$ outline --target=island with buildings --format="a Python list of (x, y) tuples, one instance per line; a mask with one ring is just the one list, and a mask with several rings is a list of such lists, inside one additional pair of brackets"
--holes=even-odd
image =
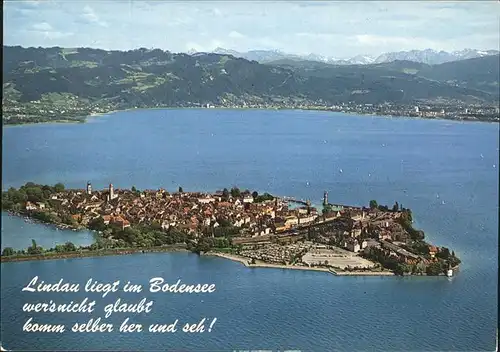
[(96, 240), (92, 245), (76, 247), (71, 241), (48, 249), (37, 246), (35, 239), (27, 249), (20, 250), (7, 247), (2, 250), (1, 261), (19, 261), (136, 253), (174, 251), (191, 251), (205, 255), (213, 255), (239, 261), (250, 267), (269, 267), (324, 271), (339, 275), (453, 275), (458, 269), (460, 261), (454, 252), (445, 247), (436, 247), (426, 242), (424, 232), (412, 228), (412, 212), (396, 202), (393, 206), (383, 206), (372, 200), (367, 207), (331, 204), (328, 199), (328, 192), (324, 192), (322, 210), (312, 206), (310, 201), (253, 192), (235, 187), (210, 194), (201, 192), (184, 192), (181, 186), (175, 193), (164, 190), (115, 189), (111, 183), (106, 190), (93, 190), (90, 182), (82, 189), (67, 190), (62, 183), (51, 186), (29, 182), (17, 189), (11, 188), (2, 193), (2, 209), (14, 215), (25, 217), (25, 221), (38, 221), (67, 229), (88, 229), (96, 231)]

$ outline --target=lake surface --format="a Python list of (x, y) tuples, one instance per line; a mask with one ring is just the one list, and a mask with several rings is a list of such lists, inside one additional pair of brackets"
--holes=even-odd
[[(461, 272), (453, 278), (337, 277), (324, 273), (270, 269), (251, 269), (224, 259), (200, 257), (187, 254), (156, 254), (2, 264), (2, 320), (2, 345), (12, 349), (156, 349), (183, 348), (193, 350), (265, 349), (292, 348), (305, 351), (352, 350), (494, 350), (497, 321), (498, 233), (498, 125), (490, 124), (374, 117), (300, 111), (219, 110), (211, 109), (177, 110), (173, 109), (123, 112), (91, 119), (85, 124), (54, 124), (4, 127), (3, 170), (3, 189), (31, 181), (44, 184), (62, 182), (69, 188), (84, 188), (88, 180), (96, 188), (103, 188), (112, 182), (116, 188), (157, 188), (212, 191), (232, 186), (311, 200), (313, 204), (319, 204), (325, 189), (333, 203), (365, 205), (372, 199), (391, 205), (396, 201), (412, 209), (417, 227), (424, 230), (429, 241), (453, 249), (462, 260)], [(89, 277), (104, 281), (122, 280), (146, 284), (151, 277), (162, 276), (167, 282), (216, 283), (217, 292), (205, 295), (161, 294), (121, 294), (124, 300), (137, 301), (144, 296), (154, 300), (153, 312), (147, 315), (115, 313), (108, 320), (119, 325), (127, 315), (136, 323), (197, 322), (204, 317), (217, 320), (211, 333), (137, 334), (33, 334), (22, 332), (22, 326), (30, 315), (22, 312), (23, 303), (65, 297), (75, 301), (83, 299), (84, 292), (64, 296), (20, 292), (36, 274), (49, 283), (63, 278), (84, 284)], [(23, 230), (24, 221), (2, 216), (2, 243), (13, 243)], [(38, 239), (47, 235), (42, 225), (33, 225), (24, 237)], [(89, 316), (57, 313), (60, 322), (87, 321)], [(52, 322), (40, 312), (33, 317), (43, 323)], [(116, 300), (116, 295), (107, 298), (106, 302)]]
[(2, 237), (1, 248), (2, 250), (7, 247), (11, 247), (15, 249), (25, 249), (32, 245), (32, 239), (36, 240), (38, 246), (45, 248), (52, 248), (59, 244), (63, 244), (69, 241), (78, 246), (86, 246), (94, 243), (95, 235), (90, 231), (80, 231), (62, 230), (58, 229), (54, 226), (38, 224), (40, 223), (27, 222), (24, 218), (10, 215), (6, 212), (2, 212), (1, 217), (1, 225)]

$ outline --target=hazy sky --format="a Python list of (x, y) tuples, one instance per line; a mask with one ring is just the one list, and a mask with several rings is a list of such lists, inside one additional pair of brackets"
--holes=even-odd
[(392, 2), (312, 2), (200, 1), (169, 2), (165, 1), (119, 1), (49, 0), (35, 1), (7, 0), (4, 4), (4, 44), (28, 46), (95, 47), (107, 49), (159, 48), (179, 52), (191, 50), (209, 51), (219, 47), (241, 51), (256, 49), (277, 49), (291, 53), (303, 54), (312, 53), (342, 58), (360, 54), (377, 55), (384, 52), (427, 48), (450, 51), (467, 48), (482, 49), (499, 49), (500, 5), (496, 1), (480, 2), (406, 1)]

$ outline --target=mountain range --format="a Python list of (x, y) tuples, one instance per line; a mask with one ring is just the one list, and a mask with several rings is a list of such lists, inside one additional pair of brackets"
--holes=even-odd
[(18, 46), (3, 46), (3, 105), (13, 111), (20, 111), (22, 106), (38, 116), (45, 116), (39, 105), (44, 104), (44, 111), (56, 111), (51, 106), (58, 106), (60, 111), (82, 106), (81, 111), (88, 111), (89, 107), (101, 106), (104, 110), (136, 107), (221, 105), (225, 106), (266, 105), (287, 107), (318, 104), (323, 106), (347, 102), (374, 104), (389, 102), (399, 104), (409, 104), (432, 101), (498, 104), (499, 96), (499, 56), (488, 56), (433, 65), (408, 61), (397, 61), (366, 65), (333, 65), (315, 61), (286, 59), (278, 60), (265, 64), (225, 54), (199, 53), (191, 55), (160, 50), (140, 49), (125, 51), (110, 51), (88, 48), (25, 48)]
[[(212, 52), (217, 54), (230, 55), (264, 63), (285, 59), (302, 61), (303, 60), (320, 62), (337, 65), (361, 65), (390, 62), (398, 60), (405, 61), (411, 61), (433, 65), (449, 62), (500, 54), (498, 50), (485, 50), (466, 49), (459, 51), (450, 52), (442, 51), (436, 51), (431, 49), (391, 52), (382, 54), (376, 57), (367, 55), (359, 55), (346, 59), (341, 59), (313, 54), (305, 55), (300, 55), (285, 53), (278, 50), (253, 50), (245, 52), (239, 52), (232, 50), (228, 50), (220, 47), (213, 50)], [(197, 52), (192, 50), (189, 53), (193, 54)]]

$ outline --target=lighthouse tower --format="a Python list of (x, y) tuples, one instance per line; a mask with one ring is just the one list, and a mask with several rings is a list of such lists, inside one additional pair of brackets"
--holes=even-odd
[(323, 202), (323, 206), (327, 206), (328, 204), (328, 193), (326, 190), (324, 193)]
[(453, 275), (453, 269), (452, 269), (450, 264), (449, 263), (448, 268), (446, 275), (449, 277), (452, 277)]
[(87, 182), (86, 192), (90, 195), (92, 192), (92, 187), (90, 182), (91, 181)]

